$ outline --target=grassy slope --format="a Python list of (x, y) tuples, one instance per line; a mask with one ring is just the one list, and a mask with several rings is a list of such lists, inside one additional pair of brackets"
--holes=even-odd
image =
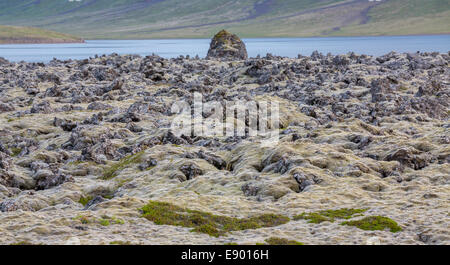
[(367, 32), (371, 32), (377, 35), (393, 35), (412, 34), (425, 33), (429, 34), (450, 33), (450, 0), (430, 0), (426, 1), (420, 0), (391, 0), (381, 5), (377, 6), (372, 9), (369, 14), (371, 19), (370, 23), (363, 25), (352, 25), (343, 30), (342, 33), (357, 35), (361, 35)]
[(382, 0), (382, 2), (370, 2), (366, 0), (192, 0), (85, 0), (79, 2), (68, 2), (68, 0), (0, 0), (0, 24), (8, 24), (34, 26), (82, 36), (86, 38), (150, 38), (209, 37), (215, 32), (225, 27), (245, 37), (264, 37), (348, 35), (389, 35), (439, 33), (450, 33), (450, 0)]
[(9, 26), (0, 26), (0, 44), (15, 43), (63, 43), (78, 42), (82, 42), (82, 39), (77, 37), (52, 31), (29, 27)]

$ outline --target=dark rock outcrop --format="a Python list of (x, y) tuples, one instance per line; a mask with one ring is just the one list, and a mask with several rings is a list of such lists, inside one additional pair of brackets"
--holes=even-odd
[(209, 50), (206, 59), (214, 59), (237, 60), (244, 60), (248, 58), (246, 47), (243, 41), (237, 36), (228, 32), (229, 31), (223, 30), (215, 35), (211, 42)]
[(35, 189), (38, 190), (43, 190), (48, 189), (52, 187), (58, 186), (63, 183), (69, 181), (73, 181), (73, 177), (64, 174), (58, 173), (54, 173), (49, 170), (43, 169), (36, 171), (32, 178), (36, 180), (36, 185)]
[(15, 109), (11, 104), (7, 103), (0, 102), (0, 113), (5, 112), (14, 111)]
[(199, 175), (203, 175), (203, 172), (201, 168), (195, 164), (193, 163), (188, 163), (190, 164), (186, 164), (180, 167), (179, 170), (185, 175), (186, 179), (186, 180), (190, 180), (198, 176)]
[(9, 61), (2, 57), (0, 57), (0, 65), (7, 64), (9, 63)]
[(397, 161), (404, 165), (405, 165), (416, 170), (417, 170), (421, 169), (425, 167), (430, 163), (431, 157), (425, 153), (422, 153), (414, 149), (400, 148), (402, 149), (395, 150), (391, 153), (386, 156), (385, 159), (387, 161)]

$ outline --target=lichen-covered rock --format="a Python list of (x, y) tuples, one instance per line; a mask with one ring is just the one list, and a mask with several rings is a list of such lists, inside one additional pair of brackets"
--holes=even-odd
[(64, 131), (68, 131), (68, 132), (72, 131), (76, 126), (77, 128), (77, 124), (72, 121), (64, 119), (60, 119), (56, 117), (55, 116), (53, 123), (54, 126), (61, 127)]
[(26, 190), (34, 189), (35, 185), (35, 182), (31, 176), (25, 175), (20, 175), (1, 169), (0, 170), (0, 184), (9, 187)]
[(378, 80), (373, 80), (371, 84), (371, 90), (370, 90), (372, 97), (372, 102), (377, 102), (386, 100), (386, 95), (391, 92), (390, 83), (388, 79), (376, 79)]
[(112, 108), (112, 106), (107, 104), (105, 104), (101, 102), (93, 102), (89, 104), (87, 108), (89, 110), (103, 110)]
[(49, 188), (57, 186), (67, 181), (73, 181), (73, 177), (57, 172), (58, 173), (53, 173), (53, 172), (49, 170), (41, 169), (36, 172), (33, 176), (33, 178), (36, 182), (35, 190), (42, 190), (49, 189)]
[(9, 155), (1, 151), (0, 152), (0, 169), (3, 169), (8, 170), (11, 165), (12, 161)]
[(316, 184), (321, 182), (323, 180), (320, 180), (317, 176), (310, 174), (304, 174), (300, 172), (293, 174), (293, 178), (295, 179), (299, 186), (300, 191), (304, 191), (308, 186)]
[(0, 113), (4, 112), (8, 112), (13, 111), (15, 110), (14, 105), (13, 107), (10, 103), (6, 103), (0, 102)]
[(96, 196), (96, 197), (89, 201), (88, 201), (83, 210), (86, 210), (91, 208), (97, 204), (102, 202), (106, 200), (101, 196)]
[(432, 159), (430, 155), (411, 148), (400, 148), (402, 149), (395, 150), (387, 155), (385, 158), (386, 161), (397, 161), (404, 165), (414, 169), (417, 170), (421, 169), (425, 167), (430, 163), (431, 159)]
[(190, 180), (198, 176), (203, 174), (203, 170), (197, 165), (194, 163), (187, 163), (189, 164), (182, 165), (179, 169), (185, 176), (186, 180)]
[(2, 57), (0, 57), (0, 65), (8, 64), (9, 62), (9, 61)]
[(248, 58), (246, 47), (243, 41), (236, 35), (232, 34), (225, 30), (222, 30), (215, 35), (211, 42), (206, 59), (211, 59), (237, 60), (244, 60)]
[(30, 111), (32, 113), (41, 113), (48, 114), (52, 112), (53, 111), (51, 107), (49, 102), (47, 101), (42, 101), (42, 102), (35, 104), (34, 103)]

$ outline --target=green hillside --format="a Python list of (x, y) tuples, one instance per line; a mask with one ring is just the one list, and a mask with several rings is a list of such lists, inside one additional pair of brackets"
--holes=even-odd
[(174, 38), (187, 37), (198, 38), (209, 37), (222, 28), (226, 28), (244, 37), (332, 36), (353, 35), (389, 35), (450, 33), (450, 0), (383, 0), (379, 2), (366, 0), (188, 0), (72, 0), (0, 0), (0, 24), (8, 24), (24, 26), (32, 26), (76, 35), (91, 39), (112, 38), (116, 39), (135, 38)]
[(69, 35), (47, 30), (42, 29), (38, 28), (27, 27), (11, 26), (0, 26), (0, 44), (21, 43), (69, 43), (80, 42), (84, 41), (80, 38)]

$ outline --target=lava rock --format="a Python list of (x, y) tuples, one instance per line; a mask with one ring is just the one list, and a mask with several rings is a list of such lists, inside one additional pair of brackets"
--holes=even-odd
[(237, 35), (232, 34), (225, 30), (222, 30), (215, 35), (211, 42), (206, 59), (214, 59), (237, 60), (247, 60), (248, 56), (245, 44)]
[(295, 173), (293, 176), (294, 178), (297, 182), (299, 186), (300, 191), (304, 191), (308, 186), (320, 183), (322, 180), (316, 176), (311, 174)]
[(53, 110), (51, 107), (50, 103), (47, 101), (43, 101), (41, 102), (33, 105), (30, 111), (32, 113), (39, 113), (48, 114), (54, 111)]
[(51, 171), (47, 170), (41, 170), (37, 172), (36, 172), (34, 176), (32, 177), (36, 180), (36, 184), (35, 189), (38, 190), (43, 190), (48, 189), (52, 187), (58, 186), (64, 182), (73, 181), (73, 177), (63, 174), (58, 173), (54, 175)]
[(0, 57), (0, 65), (9, 64), (9, 61), (2, 57)]
[(77, 125), (77, 124), (71, 121), (66, 119), (62, 119), (55, 117), (53, 123), (53, 125), (57, 127), (61, 127), (64, 131), (70, 132), (71, 131), (78, 126)]
[(372, 96), (372, 102), (378, 102), (386, 100), (386, 94), (390, 92), (391, 92), (390, 83), (388, 79), (385, 79), (381, 78), (379, 79), (373, 80), (371, 84), (371, 88), (370, 92)]
[(395, 150), (386, 156), (384, 160), (387, 161), (397, 161), (404, 165), (414, 169), (417, 170), (421, 169), (429, 165), (431, 158), (428, 154), (424, 153), (422, 153), (414, 149), (410, 148), (401, 148), (397, 150)]
[(192, 163), (193, 164), (187, 164), (180, 167), (179, 170), (185, 175), (187, 180), (190, 180), (198, 176), (203, 174), (203, 171), (197, 165)]
[(97, 196), (91, 200), (87, 203), (83, 209), (83, 210), (87, 210), (91, 208), (95, 205), (104, 201), (106, 200), (101, 196)]
[(12, 162), (11, 161), (10, 157), (6, 153), (0, 152), (0, 169), (3, 169), (8, 170), (11, 165)]
[(138, 167), (141, 171), (143, 171), (153, 167), (157, 165), (157, 161), (156, 160), (151, 158), (151, 159), (148, 160), (140, 164)]
[(0, 102), (0, 113), (5, 112), (14, 111), (15, 109), (11, 104), (7, 103)]
[(216, 167), (217, 169), (221, 170), (225, 168), (226, 168), (227, 163), (221, 158), (220, 157), (213, 154), (206, 153), (202, 151), (200, 151), (197, 153), (197, 157), (205, 160), (209, 163)]
[(245, 196), (255, 196), (259, 193), (260, 189), (261, 188), (253, 183), (247, 183), (242, 186), (241, 185), (241, 190), (242, 190)]
[(89, 110), (103, 110), (112, 108), (112, 106), (110, 105), (99, 102), (92, 102), (94, 103), (90, 103), (87, 108)]

